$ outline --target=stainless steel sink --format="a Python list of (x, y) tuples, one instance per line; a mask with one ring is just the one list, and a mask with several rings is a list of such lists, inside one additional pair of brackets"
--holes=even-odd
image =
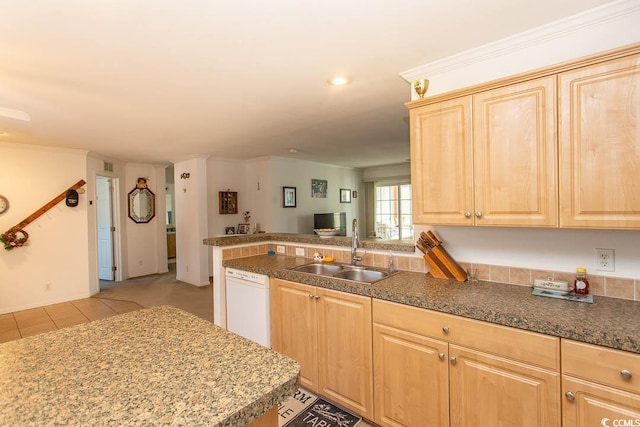
[(365, 267), (354, 267), (347, 265), (326, 264), (314, 263), (291, 268), (294, 271), (319, 275), (360, 282), (369, 284), (385, 278), (389, 276), (389, 272), (368, 269)]
[(332, 276), (336, 273), (341, 271), (342, 267), (340, 265), (324, 264), (306, 264), (292, 269), (296, 271), (309, 273), (321, 275)]
[(371, 270), (351, 269), (346, 269), (333, 275), (333, 277), (338, 278), (357, 281), (361, 282), (372, 283), (382, 279), (388, 277), (388, 273), (380, 271)]

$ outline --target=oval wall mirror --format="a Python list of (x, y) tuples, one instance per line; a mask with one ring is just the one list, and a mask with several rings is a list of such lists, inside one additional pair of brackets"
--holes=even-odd
[(147, 188), (140, 188), (136, 187), (132, 191), (128, 193), (128, 215), (135, 223), (148, 223), (155, 215), (155, 194)]

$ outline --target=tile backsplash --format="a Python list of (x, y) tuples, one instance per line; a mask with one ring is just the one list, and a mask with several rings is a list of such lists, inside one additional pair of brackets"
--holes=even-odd
[[(476, 264), (459, 262), (460, 266), (467, 271), (471, 268), (476, 268), (477, 279), (523, 286), (532, 286), (536, 278), (563, 280), (573, 282), (576, 273), (483, 264)], [(591, 294), (603, 296), (640, 301), (640, 279), (633, 279), (617, 278), (588, 274)], [(394, 266), (400, 270), (425, 273), (429, 272), (429, 267), (422, 257), (416, 254), (401, 254), (359, 249), (357, 254), (363, 258), (362, 264), (377, 267), (384, 268), (388, 266), (389, 258), (393, 258)], [(278, 242), (277, 246), (284, 246), (286, 252), (282, 255), (296, 256), (296, 248), (303, 248), (305, 253), (304, 257), (311, 260), (315, 252), (334, 258), (334, 262), (348, 263), (350, 258), (350, 250), (325, 246), (311, 247)], [(258, 244), (232, 247), (224, 249), (222, 255), (223, 260), (265, 254), (270, 250), (276, 250), (276, 243)]]

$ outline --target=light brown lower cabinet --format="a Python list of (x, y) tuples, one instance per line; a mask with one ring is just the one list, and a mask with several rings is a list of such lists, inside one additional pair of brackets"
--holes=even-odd
[(301, 385), (324, 396), (383, 427), (561, 427), (640, 427), (640, 355), (428, 310), (272, 278), (271, 298), (272, 344), (274, 349), (297, 360), (301, 365)]
[(559, 355), (559, 339), (542, 335), (374, 299), (373, 304), (375, 422), (382, 426), (432, 427), (492, 427), (496, 426), (555, 427), (561, 426)]
[(302, 284), (278, 279), (271, 279), (271, 328), (273, 349), (292, 358), (301, 364), (301, 385), (368, 419), (373, 419), (372, 338), (371, 298)]
[(562, 340), (562, 361), (563, 367), (562, 390), (564, 394), (563, 407), (563, 427), (587, 427), (592, 426), (617, 427), (640, 426), (640, 355), (569, 340)]
[(449, 367), (450, 383), (450, 426), (518, 426), (525, 427), (560, 426), (560, 374), (550, 370), (454, 345), (449, 345), (450, 359)]
[(410, 426), (443, 427), (449, 425), (449, 385), (448, 362), (448, 343), (380, 324), (374, 323), (373, 330), (375, 421), (382, 426)]

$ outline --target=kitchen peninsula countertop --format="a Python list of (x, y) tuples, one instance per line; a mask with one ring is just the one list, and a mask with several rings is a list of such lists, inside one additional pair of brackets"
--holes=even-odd
[(40, 426), (59, 425), (96, 426), (197, 425), (238, 427), (250, 423), (294, 393), (298, 385), (299, 365), (291, 359), (227, 331), (191, 314), (170, 306), (160, 306), (128, 313), (6, 343), (0, 346), (0, 425)]
[[(289, 243), (299, 243), (315, 245), (320, 245), (350, 247), (352, 243), (352, 237), (336, 236), (328, 238), (321, 238), (314, 234), (274, 233), (255, 233), (257, 234), (239, 235), (228, 235), (203, 239), (203, 244), (211, 246), (224, 246), (248, 244), (271, 241)], [(394, 251), (399, 252), (408, 252), (412, 253), (416, 250), (413, 243), (401, 242), (397, 240), (385, 240), (373, 238), (361, 238), (359, 247), (363, 249)]]
[(640, 302), (596, 296), (592, 304), (533, 296), (531, 287), (513, 285), (487, 281), (465, 282), (433, 278), (427, 274), (404, 271), (370, 285), (288, 270), (298, 265), (311, 263), (310, 259), (279, 255), (260, 255), (223, 261), (223, 266), (255, 272), (278, 278), (336, 290), (368, 296), (378, 299), (427, 309), (526, 330), (632, 352), (640, 353)]

